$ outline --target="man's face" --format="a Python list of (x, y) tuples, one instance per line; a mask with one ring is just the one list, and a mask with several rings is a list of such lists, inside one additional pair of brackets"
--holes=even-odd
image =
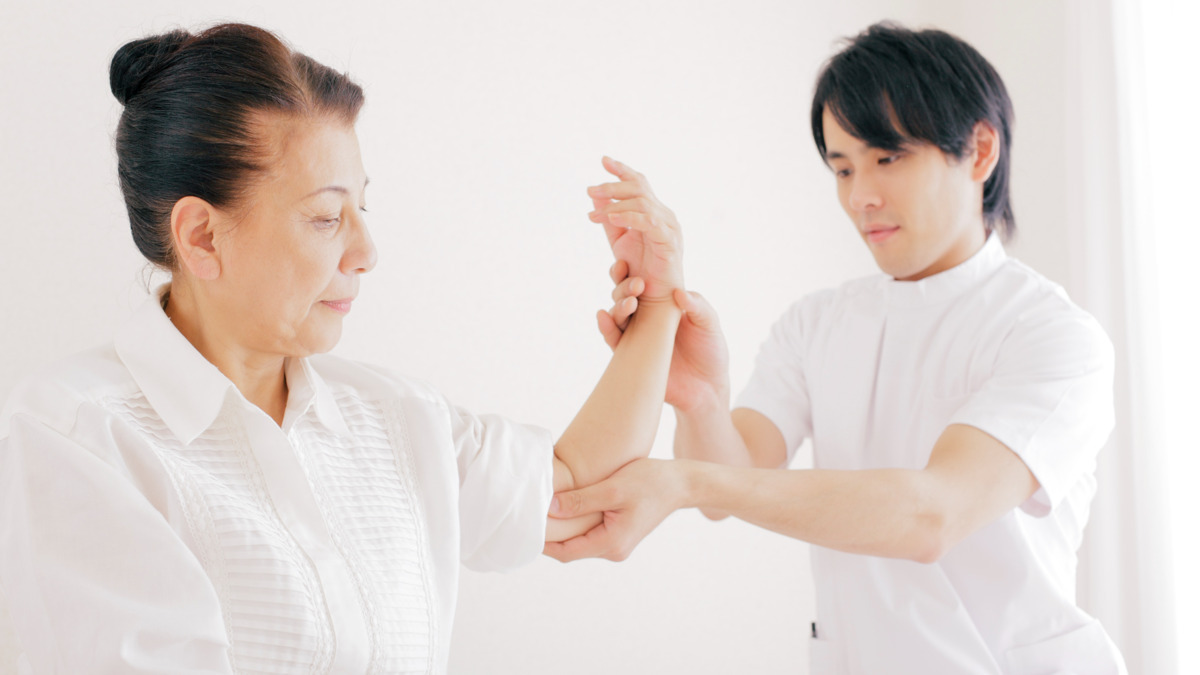
[(949, 269), (971, 257), (983, 244), (985, 236), (982, 214), (982, 185), (971, 152), (961, 160), (945, 155), (939, 148), (927, 143), (907, 145), (896, 152), (869, 146), (843, 129), (827, 108), (823, 116), (823, 128), (826, 144), (826, 159), (836, 176), (839, 201), (870, 250), (881, 270), (898, 280), (915, 281)]

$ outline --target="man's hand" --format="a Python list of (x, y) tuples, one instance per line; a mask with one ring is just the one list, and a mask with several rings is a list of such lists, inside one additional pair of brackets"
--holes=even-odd
[(547, 542), (543, 553), (564, 563), (593, 556), (619, 562), (626, 559), (641, 540), (684, 502), (686, 487), (682, 472), (677, 469), (682, 463), (668, 460), (638, 459), (626, 465), (605, 480), (582, 489), (557, 494), (552, 503), (550, 517), (555, 518), (573, 518), (592, 513), (603, 513), (603, 522), (584, 534), (560, 543)]
[[(673, 295), (675, 302), (684, 312), (676, 336), (665, 397), (665, 402), (684, 414), (706, 408), (728, 410), (730, 394), (728, 349), (715, 310), (700, 294), (677, 288)], [(601, 311), (596, 315), (599, 329), (608, 345), (614, 350), (622, 337), (622, 332), (630, 317), (637, 309), (638, 297), (645, 285), (640, 278), (628, 276), (628, 268), (623, 261), (617, 261), (609, 271), (616, 286), (613, 291), (614, 305), (608, 312)]]
[(588, 193), (595, 209), (588, 216), (592, 221), (603, 224), (615, 258), (626, 263), (630, 276), (638, 277), (644, 285), (641, 294), (641, 302), (670, 302), (673, 290), (684, 287), (682, 265), (682, 237), (676, 217), (653, 193), (645, 177), (627, 166), (605, 156), (603, 163), (605, 169), (621, 180), (590, 187)]

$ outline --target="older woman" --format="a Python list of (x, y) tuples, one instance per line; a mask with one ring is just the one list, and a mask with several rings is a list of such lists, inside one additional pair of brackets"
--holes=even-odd
[(481, 570), (510, 568), (534, 558), (545, 543), (588, 531), (597, 521), (557, 521), (546, 529), (551, 492), (594, 483), (649, 449), (658, 420), (679, 311), (670, 298), (680, 279), (677, 227), (637, 173), (608, 161), (629, 196), (606, 227), (625, 274), (660, 281), (642, 290), (639, 311), (592, 395), (556, 443), (546, 431), (460, 410), (429, 387), (378, 368), (321, 354), (335, 346), (362, 279), (378, 259), (364, 220), (366, 179), (354, 129), (363, 91), (346, 77), (292, 51), (266, 30), (224, 24), (197, 34), (179, 31), (129, 42), (111, 60), (110, 87), (124, 107), (116, 138), (120, 181), (138, 249), (173, 276), (118, 332), (113, 344), (64, 361), (18, 386), (0, 419), (0, 571), (21, 641), (34, 672), (375, 672), (441, 672), (447, 659), (460, 562)]

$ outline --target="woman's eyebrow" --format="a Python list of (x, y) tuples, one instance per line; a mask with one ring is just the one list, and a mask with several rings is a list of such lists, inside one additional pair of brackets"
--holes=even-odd
[(338, 185), (332, 185), (320, 188), (304, 196), (305, 199), (324, 192), (330, 191), (344, 194), (348, 194), (349, 191), (345, 187)]
[[(328, 191), (336, 192), (342, 194), (348, 195), (349, 191), (346, 187), (339, 185), (330, 185), (318, 189), (304, 196), (302, 199), (306, 199), (315, 195)], [(368, 185), (370, 181), (369, 177), (364, 179), (363, 190)]]

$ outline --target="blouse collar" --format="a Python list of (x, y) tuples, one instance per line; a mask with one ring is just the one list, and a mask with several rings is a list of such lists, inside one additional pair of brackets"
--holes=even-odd
[(983, 246), (967, 260), (952, 268), (917, 281), (901, 281), (888, 278), (885, 282), (888, 292), (888, 301), (890, 305), (900, 307), (916, 307), (928, 305), (958, 297), (1000, 268), (1008, 258), (998, 236), (990, 233)]
[[(161, 299), (170, 284), (163, 284), (118, 329), (114, 342), (116, 352), (151, 405), (174, 435), (184, 444), (189, 444), (215, 422), (230, 395), (245, 405), (251, 405), (220, 370), (201, 355), (176, 328), (162, 307)], [(285, 431), (312, 407), (323, 426), (340, 435), (349, 435), (349, 431), (329, 387), (305, 358), (288, 358), (285, 366), (289, 390), (287, 409), (285, 413)]]

